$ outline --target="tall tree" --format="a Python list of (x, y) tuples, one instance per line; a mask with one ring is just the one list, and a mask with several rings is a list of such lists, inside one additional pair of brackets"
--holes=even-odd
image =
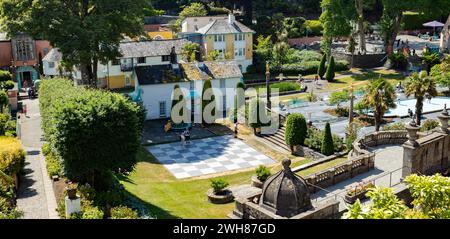
[(406, 81), (404, 85), (405, 89), (405, 95), (408, 97), (413, 95), (416, 99), (416, 121), (417, 125), (421, 125), (421, 120), (423, 108), (423, 102), (427, 94), (433, 97), (437, 96), (438, 94), (436, 87), (436, 83), (433, 78), (428, 76), (426, 71), (423, 71), (419, 73), (413, 73)]
[(322, 142), (321, 153), (325, 155), (325, 156), (329, 156), (333, 154), (334, 154), (334, 144), (332, 135), (331, 131), (331, 127), (329, 122), (326, 123), (326, 124)]
[(179, 17), (175, 23), (174, 27), (176, 32), (179, 32), (181, 29), (181, 25), (184, 20), (188, 17), (193, 17), (206, 16), (208, 13), (205, 7), (202, 3), (198, 3), (196, 2), (189, 5), (190, 6), (185, 6), (181, 12), (180, 11)]
[(431, 75), (438, 84), (443, 87), (447, 87), (450, 93), (450, 57), (448, 54), (444, 60), (443, 60), (441, 64), (434, 66), (431, 71)]
[(383, 13), (382, 17), (380, 21), (381, 30), (383, 34), (385, 45), (386, 50), (389, 55), (394, 52), (394, 44), (397, 38), (397, 36), (400, 30), (404, 11), (415, 11), (420, 13), (426, 16), (430, 16), (439, 17), (449, 14), (448, 10), (450, 7), (450, 1), (444, 0), (410, 0), (406, 1), (392, 0), (382, 0), (383, 8)]
[(365, 89), (365, 94), (362, 101), (365, 106), (374, 110), (375, 129), (377, 133), (380, 130), (381, 122), (385, 113), (391, 108), (395, 108), (396, 106), (395, 101), (397, 97), (394, 87), (386, 80), (381, 78), (372, 82), (371, 82), (369, 86)]
[(331, 45), (335, 37), (349, 36), (352, 30), (350, 23), (352, 17), (348, 17), (354, 12), (353, 9), (354, 4), (349, 0), (322, 0), (321, 6), (324, 10), (320, 16), (320, 20), (323, 26), (322, 51), (326, 53), (329, 58), (331, 57)]
[(106, 62), (120, 56), (118, 49), (120, 41), (124, 39), (124, 36), (135, 37), (143, 33), (144, 16), (147, 12), (149, 5), (146, 0), (117, 0), (113, 1), (99, 0), (73, 0), (69, 1), (53, 0), (2, 0), (0, 4), (0, 18), (6, 32), (10, 35), (14, 35), (20, 32), (24, 32), (36, 38), (48, 39), (52, 45), (60, 50), (63, 55), (63, 60), (71, 65), (79, 67), (82, 73), (83, 82), (92, 86), (97, 87), (97, 67), (99, 62)]

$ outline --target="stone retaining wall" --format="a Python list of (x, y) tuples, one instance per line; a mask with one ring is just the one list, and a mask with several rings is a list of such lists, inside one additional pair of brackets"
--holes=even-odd
[[(357, 55), (357, 54), (353, 56), (353, 66), (359, 68), (373, 68), (380, 67), (384, 65), (386, 61), (386, 56), (385, 52), (380, 54), (375, 54)], [(334, 52), (333, 55), (336, 59), (337, 60), (345, 60), (351, 63), (352, 61), (352, 56), (353, 55), (340, 52)]]

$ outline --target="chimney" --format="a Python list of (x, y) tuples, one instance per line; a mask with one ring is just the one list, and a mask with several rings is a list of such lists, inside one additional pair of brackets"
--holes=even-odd
[(234, 24), (235, 20), (236, 20), (234, 15), (231, 11), (228, 15), (228, 20), (229, 24)]
[(176, 52), (175, 47), (172, 47), (170, 55), (170, 62), (172, 66), (172, 69), (177, 70), (175, 69), (179, 69), (178, 61)]
[(198, 49), (197, 50), (195, 54), (195, 60), (198, 67), (202, 69), (204, 66), (204, 64), (201, 50), (200, 48)]

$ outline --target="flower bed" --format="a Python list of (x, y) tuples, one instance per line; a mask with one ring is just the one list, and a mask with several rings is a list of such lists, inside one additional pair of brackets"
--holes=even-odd
[(361, 200), (363, 200), (367, 198), (366, 194), (367, 194), (368, 191), (376, 186), (374, 184), (370, 182), (371, 183), (362, 183), (355, 185), (349, 187), (351, 188), (347, 189), (347, 192), (345, 196), (346, 201), (351, 204), (355, 203), (358, 199)]

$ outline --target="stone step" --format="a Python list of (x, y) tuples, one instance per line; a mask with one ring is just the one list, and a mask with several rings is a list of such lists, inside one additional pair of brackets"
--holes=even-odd
[(284, 138), (277, 137), (271, 136), (263, 136), (262, 138), (267, 141), (268, 141), (273, 144), (285, 150), (290, 151), (290, 149), (285, 143)]

